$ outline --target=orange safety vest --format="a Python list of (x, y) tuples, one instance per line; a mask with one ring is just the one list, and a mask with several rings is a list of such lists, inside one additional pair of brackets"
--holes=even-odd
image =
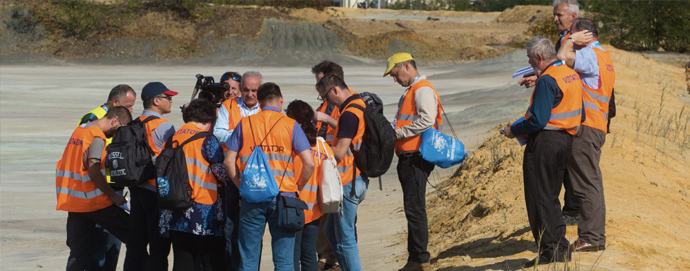
[[(335, 128), (329, 126), (323, 122), (317, 122), (316, 125), (317, 131), (320, 131), (323, 125), (327, 125), (327, 128), (325, 140), (328, 143), (332, 146), (335, 146), (334, 142), (335, 134)], [(340, 115), (340, 109), (335, 105), (330, 115), (332, 117), (336, 120), (338, 120)], [(329, 105), (327, 101), (325, 101), (315, 110), (324, 113)], [(353, 95), (357, 93), (352, 90), (352, 89), (348, 87), (349, 92)]]
[[(551, 76), (556, 82), (559, 88), (563, 93), (563, 97), (559, 105), (551, 109), (551, 113), (550, 120), (544, 128), (544, 130), (566, 130), (570, 135), (575, 135), (580, 128), (582, 108), (582, 85), (579, 75), (572, 69), (560, 62), (560, 64), (548, 67), (539, 78), (536, 83), (545, 75)], [(532, 93), (530, 101), (530, 106), (525, 115), (525, 120), (529, 119), (531, 115), (530, 109), (532, 105), (535, 88)]]
[[(307, 204), (309, 208), (305, 212), (305, 225), (321, 217), (323, 214), (321, 210), (320, 204), (318, 204), (318, 190), (321, 184), (322, 177), (322, 172), (321, 167), (324, 160), (333, 155), (331, 147), (326, 144), (323, 144), (326, 149), (322, 148), (321, 144), (317, 142), (316, 146), (312, 146), (311, 152), (314, 158), (315, 163), (314, 172), (309, 180), (299, 195), (301, 200)], [(295, 172), (301, 172), (303, 164), (298, 155), (294, 160), (294, 164)]]
[(244, 171), (248, 160), (254, 148), (257, 144), (261, 144), (262, 149), (265, 154), (271, 168), (280, 192), (297, 192), (298, 190), (296, 175), (294, 168), (292, 142), (292, 134), (296, 121), (278, 112), (270, 110), (265, 110), (251, 116), (243, 118), (241, 122), (242, 127), (243, 145), (238, 153), (239, 159), (239, 166), (240, 172)]
[[(196, 202), (202, 204), (211, 205), (217, 200), (217, 196), (219, 185), (216, 178), (211, 171), (210, 164), (203, 156), (201, 151), (204, 140), (201, 139), (190, 142), (182, 147), (185, 154), (190, 187), (192, 187), (192, 199)], [(200, 129), (192, 123), (185, 123), (172, 137), (172, 142), (176, 141), (180, 144), (200, 132), (208, 132)]]
[[(422, 87), (429, 87), (433, 90), (438, 102), (437, 105), (437, 114), (435, 118), (436, 121), (432, 127), (440, 131), (443, 123), (441, 112), (442, 113), (440, 98), (434, 87), (426, 80), (423, 79), (412, 85), (404, 97), (397, 114), (396, 119), (396, 129), (397, 129), (410, 124), (419, 118), (417, 108), (415, 102), (415, 97), (416, 91)], [(396, 140), (396, 154), (399, 151), (405, 152), (418, 151), (421, 145), (421, 135), (418, 135)]]
[(609, 103), (615, 81), (615, 73), (610, 52), (604, 51), (600, 48), (592, 48), (596, 54), (599, 68), (599, 88), (595, 89), (591, 88), (585, 84), (582, 84), (584, 107), (587, 117), (583, 125), (597, 129), (607, 133), (607, 125), (609, 109)]
[[(240, 96), (235, 98), (226, 100), (221, 104), (227, 110), (229, 114), (228, 127), (228, 131), (234, 130), (242, 118), (246, 116), (241, 116), (241, 111), (239, 108), (239, 100)], [(224, 143), (222, 146), (223, 152), (227, 152), (228, 148)], [(261, 112), (261, 109), (258, 110)]]
[[(154, 152), (154, 156), (153, 158), (154, 164), (157, 157), (161, 152), (162, 150), (158, 149), (155, 144), (153, 138), (153, 130), (157, 129), (162, 123), (169, 122), (162, 118), (158, 118), (150, 121), (145, 124), (146, 131), (148, 144)], [(147, 183), (141, 185), (152, 189), (156, 192), (156, 178), (145, 181)], [(150, 116), (141, 116), (138, 118), (142, 121)]]
[[(71, 212), (91, 212), (105, 208), (113, 204), (109, 197), (101, 191), (91, 179), (89, 173), (88, 164), (84, 166), (84, 155), (93, 141), (96, 137), (105, 140), (106, 137), (99, 126), (92, 126), (87, 128), (79, 127), (74, 131), (66, 147), (62, 157), (56, 164), (56, 185), (57, 205), (56, 209)], [(100, 165), (101, 173), (105, 176), (105, 167), (103, 162)], [(105, 161), (106, 153), (104, 148), (101, 160)]]
[[(356, 104), (364, 108), (367, 106), (361, 98), (351, 100), (348, 104), (344, 106), (345, 110), (342, 112), (351, 112), (358, 118), (359, 122), (356, 135), (351, 142), (356, 152), (360, 149), (365, 128), (364, 112), (357, 108), (348, 106)], [(358, 170), (356, 175), (353, 175), (355, 170), (354, 165), (354, 156), (349, 147), (345, 157), (338, 162), (337, 167), (340, 174), (343, 185), (346, 185), (361, 174)], [(334, 145), (336, 145), (339, 137), (335, 137), (334, 141)], [(337, 126), (335, 132), (337, 136), (340, 126)]]

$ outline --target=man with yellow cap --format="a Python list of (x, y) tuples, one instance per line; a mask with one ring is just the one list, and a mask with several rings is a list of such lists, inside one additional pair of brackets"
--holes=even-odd
[(406, 88), (398, 103), (398, 110), (395, 121), (396, 133), (396, 152), (398, 159), (397, 171), (403, 192), (404, 207), (408, 228), (408, 263), (399, 271), (431, 270), (429, 253), (427, 249), (428, 243), (428, 225), (425, 205), (426, 185), (428, 177), (435, 165), (423, 159), (419, 150), (421, 143), (421, 133), (430, 128), (441, 130), (442, 123), (440, 99), (438, 94), (426, 77), (418, 73), (414, 59), (409, 53), (397, 53), (389, 58), (387, 69), (383, 76), (390, 75), (395, 82)]

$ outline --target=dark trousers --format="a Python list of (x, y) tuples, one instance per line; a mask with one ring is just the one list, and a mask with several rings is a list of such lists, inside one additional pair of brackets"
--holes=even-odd
[[(90, 238), (90, 256), (86, 271), (115, 271), (119, 257), (122, 242), (116, 237), (101, 226), (96, 223), (96, 227), (93, 231)], [(116, 192), (122, 195), (123, 191), (122, 187), (111, 186)]]
[(172, 231), (170, 233), (172, 241), (174, 257), (173, 271), (184, 271), (195, 270), (195, 266), (200, 264), (203, 271), (217, 270), (224, 270), (224, 253), (225, 241), (223, 237), (215, 236), (202, 236), (184, 232)]
[(131, 200), (130, 203), (131, 208), (128, 232), (130, 240), (127, 245), (126, 256), (124, 266), (124, 271), (147, 270), (168, 270), (168, 256), (170, 252), (171, 242), (169, 238), (165, 238), (160, 235), (158, 226), (160, 217), (156, 193), (146, 189), (138, 187), (130, 187)]
[(225, 232), (225, 266), (227, 271), (238, 271), (241, 258), (240, 256), (238, 240), (240, 206), (239, 190), (235, 185), (231, 183), (224, 184), (225, 194), (225, 213), (226, 217)]
[(559, 195), (567, 162), (571, 152), (572, 142), (572, 136), (564, 131), (547, 131), (543, 131), (530, 135), (524, 152), (523, 170), (524, 174), (524, 187), (526, 206), (529, 221), (533, 236), (539, 248), (539, 254), (542, 259), (551, 259), (555, 256), (560, 258), (567, 253), (569, 242), (565, 237), (566, 227), (562, 216)]
[(582, 203), (580, 198), (576, 196), (574, 190), (573, 186), (572, 181), (568, 172), (566, 170), (563, 181), (563, 186), (565, 190), (564, 197), (564, 205), (562, 210), (562, 214), (574, 217), (578, 216), (580, 209)]
[(70, 249), (70, 253), (67, 264), (66, 270), (85, 270), (89, 262), (92, 253), (91, 246), (91, 239), (98, 223), (121, 241), (127, 243), (127, 231), (129, 220), (129, 215), (122, 209), (113, 204), (107, 207), (96, 211), (83, 213), (69, 212), (66, 225), (67, 235), (67, 245)]
[(316, 241), (319, 230), (320, 218), (305, 225), (301, 232), (297, 232), (295, 239), (295, 250), (294, 259), (295, 271), (317, 271), (318, 269), (316, 249)]
[(403, 194), (404, 208), (407, 221), (408, 231), (408, 250), (409, 256), (408, 261), (412, 262), (425, 263), (430, 261), (430, 254), (427, 250), (428, 242), (428, 225), (426, 209), (426, 185), (428, 177), (435, 165), (423, 159), (419, 152), (401, 154), (398, 159), (397, 171)]

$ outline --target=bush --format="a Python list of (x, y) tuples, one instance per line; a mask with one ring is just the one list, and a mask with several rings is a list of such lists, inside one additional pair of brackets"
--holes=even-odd
[(539, 35), (549, 38), (555, 45), (557, 41), (561, 38), (558, 34), (557, 28), (553, 21), (553, 17), (548, 17), (537, 20), (530, 23), (530, 25), (524, 34), (531, 38), (532, 37)]

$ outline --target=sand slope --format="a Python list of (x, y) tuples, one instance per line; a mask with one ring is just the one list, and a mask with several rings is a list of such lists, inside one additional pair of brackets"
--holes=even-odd
[[(684, 91), (683, 70), (631, 53), (605, 46), (612, 53), (617, 74), (615, 89), (618, 112), (611, 125), (611, 132), (602, 151), (601, 168), (603, 174), (607, 208), (607, 251), (600, 253), (576, 253), (570, 266), (583, 269), (622, 270), (687, 270), (690, 266), (690, 228), (686, 226), (690, 218), (690, 182), (686, 179), (690, 171), (690, 138), (688, 106), (688, 94)], [(518, 269), (523, 261), (534, 257), (537, 249), (530, 231), (525, 208), (521, 165), (523, 149), (515, 141), (496, 135), (486, 140), (455, 175), (443, 184), (442, 192), (432, 193), (429, 208), (430, 212), (431, 248), (434, 267), (439, 270), (492, 270)], [(573, 242), (577, 237), (577, 226), (568, 226), (567, 238)]]

